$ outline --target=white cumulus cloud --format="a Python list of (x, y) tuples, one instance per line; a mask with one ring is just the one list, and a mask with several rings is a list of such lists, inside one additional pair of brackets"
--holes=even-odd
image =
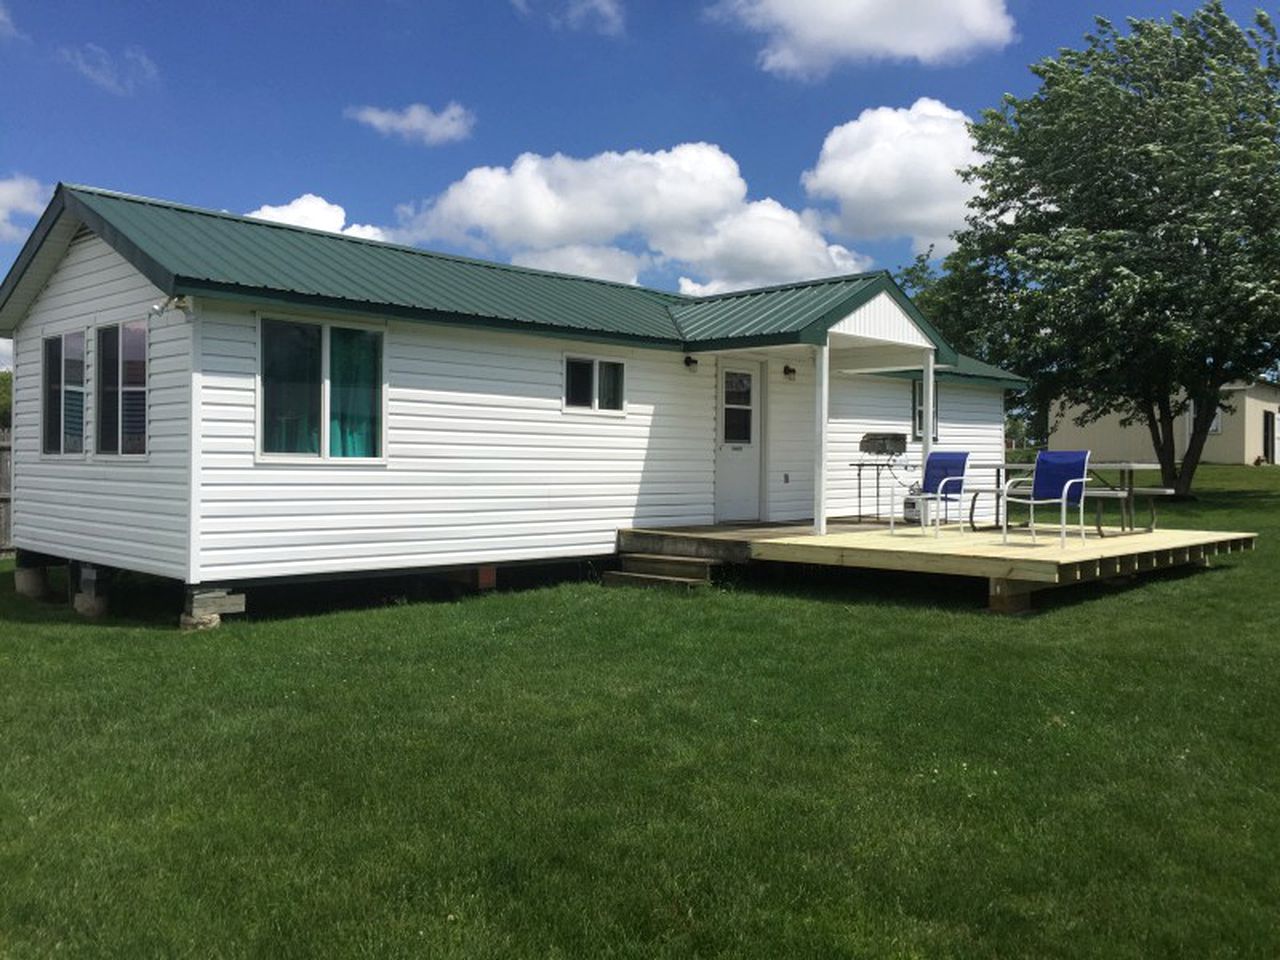
[(31, 225), (23, 225), (14, 222), (14, 218), (36, 218), (42, 213), (52, 193), (52, 188), (29, 176), (16, 174), (0, 180), (0, 242), (15, 242), (25, 239)]
[(413, 103), (400, 110), (366, 106), (347, 108), (345, 116), (370, 127), (382, 134), (399, 136), (406, 140), (433, 146), (463, 140), (469, 137), (475, 124), (475, 115), (457, 102), (451, 102), (438, 112), (421, 103)]
[(118, 58), (102, 47), (92, 43), (87, 43), (77, 47), (64, 47), (59, 50), (60, 59), (71, 66), (92, 83), (104, 90), (118, 96), (131, 96), (140, 88), (155, 82), (159, 76), (158, 65), (139, 47), (128, 47)]
[(595, 246), (584, 244), (571, 244), (563, 246), (540, 250), (527, 250), (513, 256), (511, 262), (517, 265), (629, 284), (638, 284), (639, 273), (651, 263), (651, 257), (611, 246)]
[(883, 107), (863, 111), (858, 118), (835, 128), (827, 135), (815, 168), (803, 174), (803, 184), (811, 198), (834, 200), (839, 207), (835, 220), (841, 233), (857, 240), (910, 237), (917, 253), (934, 244), (940, 255), (954, 249), (948, 234), (963, 226), (967, 203), (973, 192), (956, 171), (980, 160), (967, 126), (967, 115), (931, 98), (921, 98), (907, 109)]
[[(401, 207), (397, 239), (418, 243), (442, 241), (466, 245), (486, 255), (506, 255), (526, 264), (548, 265), (615, 279), (631, 279), (631, 272), (658, 263), (695, 275), (685, 281), (721, 289), (839, 274), (866, 264), (861, 257), (824, 239), (815, 216), (797, 213), (770, 199), (748, 201), (748, 188), (735, 160), (715, 144), (688, 142), (662, 151), (606, 152), (584, 158), (523, 153), (509, 167), (476, 167), (433, 199), (417, 207)], [(626, 262), (606, 249), (631, 253), (639, 259)]]
[[(586, 29), (610, 36), (619, 36), (625, 32), (625, 10), (622, 0), (552, 0), (547, 6), (547, 19), (555, 27), (567, 27), (578, 30)], [(511, 0), (513, 7), (523, 15), (531, 15), (538, 0)]]
[(0, 41), (16, 39), (27, 39), (26, 35), (17, 28), (5, 3), (0, 0)]
[(364, 224), (346, 224), (346, 211), (342, 206), (328, 201), (323, 197), (308, 192), (281, 206), (264, 205), (244, 215), (248, 217), (374, 240), (387, 240), (385, 232), (377, 226)]
[(821, 76), (839, 63), (884, 60), (913, 60), (928, 64), (955, 61), (984, 49), (1001, 48), (1014, 40), (1014, 22), (1002, 0), (790, 0), (722, 0), (712, 8), (714, 15), (740, 24), (766, 38), (759, 62), (765, 70), (784, 75), (809, 78)]

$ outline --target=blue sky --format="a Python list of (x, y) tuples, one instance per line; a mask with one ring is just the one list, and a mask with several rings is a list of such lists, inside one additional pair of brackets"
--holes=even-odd
[[(337, 229), (445, 250), (692, 291), (716, 290), (903, 263), (958, 225), (965, 195), (950, 169), (973, 155), (963, 123), (1006, 93), (1034, 89), (1027, 65), (1065, 45), (1078, 45), (1094, 16), (1168, 16), (1173, 3), (1100, 0), (714, 0), (684, 3), (632, 0), (320, 0), (312, 2), (0, 0), (0, 269), (10, 265), (54, 182), (64, 180)], [(1232, 2), (1232, 13), (1247, 20), (1253, 6)]]

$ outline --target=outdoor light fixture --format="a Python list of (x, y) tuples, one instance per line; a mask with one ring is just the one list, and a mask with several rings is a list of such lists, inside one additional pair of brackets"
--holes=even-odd
[(796, 368), (790, 365), (784, 365), (783, 370), (783, 376), (790, 381), (794, 381), (797, 373)]
[(696, 370), (699, 361), (693, 356), (686, 355), (683, 362), (686, 367), (691, 370)]

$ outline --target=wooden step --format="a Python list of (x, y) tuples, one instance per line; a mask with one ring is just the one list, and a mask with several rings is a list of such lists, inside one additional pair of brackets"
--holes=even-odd
[(618, 552), (624, 554), (635, 553), (708, 559), (732, 563), (747, 563), (751, 558), (751, 544), (744, 540), (725, 539), (700, 536), (687, 536), (674, 531), (655, 531), (639, 529), (624, 529), (618, 533)]
[(719, 562), (711, 559), (644, 553), (625, 553), (620, 556), (622, 571), (680, 578), (701, 579), (706, 580), (710, 578), (711, 568)]
[(690, 590), (709, 586), (709, 580), (689, 577), (678, 577), (622, 571), (606, 571), (603, 575), (603, 585), (612, 587), (625, 586)]

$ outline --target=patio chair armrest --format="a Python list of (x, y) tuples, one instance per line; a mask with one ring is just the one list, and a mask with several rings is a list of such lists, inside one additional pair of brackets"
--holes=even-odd
[(1025, 485), (1031, 482), (1033, 478), (1024, 476), (1011, 479), (1003, 483), (1003, 494), (1006, 499), (1017, 485)]

